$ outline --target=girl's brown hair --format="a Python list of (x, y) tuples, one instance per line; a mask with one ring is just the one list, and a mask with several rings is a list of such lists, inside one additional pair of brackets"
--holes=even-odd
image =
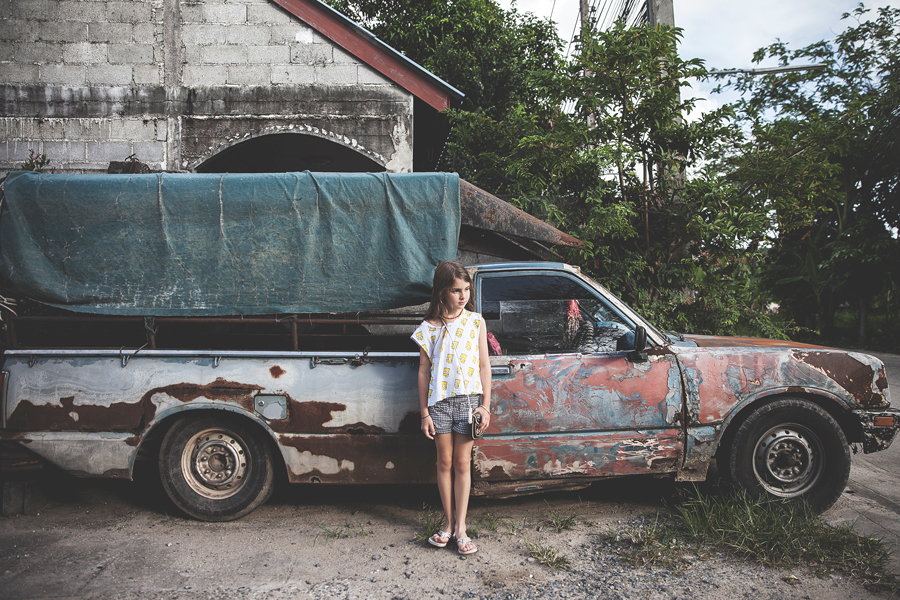
[(444, 293), (453, 287), (456, 279), (461, 279), (469, 283), (471, 287), (469, 300), (465, 308), (470, 311), (474, 310), (475, 287), (468, 272), (461, 264), (451, 261), (444, 261), (437, 266), (434, 273), (431, 303), (425, 319), (431, 321), (439, 319), (442, 314), (450, 312), (449, 308), (444, 301)]

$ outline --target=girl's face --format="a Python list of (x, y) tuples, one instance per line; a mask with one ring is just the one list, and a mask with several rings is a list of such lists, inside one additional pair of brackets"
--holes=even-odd
[(463, 310), (469, 301), (471, 290), (471, 284), (463, 279), (457, 277), (451, 287), (444, 292), (444, 303), (450, 310), (453, 315), (457, 314)]

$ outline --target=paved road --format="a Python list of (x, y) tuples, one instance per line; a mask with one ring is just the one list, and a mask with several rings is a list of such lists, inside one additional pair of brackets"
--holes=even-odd
[[(872, 454), (857, 454), (852, 457), (852, 464), (849, 484), (843, 498), (822, 516), (832, 524), (849, 523), (862, 535), (880, 538), (890, 545), (893, 552), (891, 572), (900, 575), (900, 440), (896, 440), (888, 450)], [(894, 408), (900, 408), (900, 355), (869, 352), (885, 362)]]

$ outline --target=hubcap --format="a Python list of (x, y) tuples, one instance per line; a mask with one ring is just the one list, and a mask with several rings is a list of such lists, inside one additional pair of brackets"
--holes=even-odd
[(247, 457), (242, 440), (228, 431), (220, 430), (205, 430), (193, 436), (185, 447), (182, 456), (182, 471), (189, 486), (200, 495), (212, 499), (226, 498), (236, 493), (244, 482), (247, 472)]
[(818, 481), (823, 471), (824, 463), (824, 452), (818, 439), (808, 428), (795, 424), (785, 424), (771, 429), (759, 438), (754, 450), (753, 467), (756, 478), (765, 490), (774, 496), (786, 498), (797, 497), (809, 491)]

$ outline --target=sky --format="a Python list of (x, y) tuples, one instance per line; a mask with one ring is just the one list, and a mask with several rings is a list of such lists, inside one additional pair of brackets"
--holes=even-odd
[[(843, 13), (852, 11), (858, 4), (858, 0), (674, 0), (675, 25), (685, 30), (678, 54), (684, 59), (703, 58), (710, 69), (751, 68), (758, 66), (776, 66), (774, 61), (757, 65), (752, 64), (753, 51), (779, 40), (788, 43), (790, 49), (798, 49), (822, 39), (830, 39), (845, 29), (851, 20), (840, 20)], [(557, 22), (560, 35), (566, 41), (571, 40), (578, 16), (580, 0), (515, 0), (516, 7), (520, 13), (530, 12), (539, 17), (550, 17)], [(712, 95), (708, 92), (716, 85), (711, 82), (694, 83), (694, 95), (705, 100), (697, 105), (699, 109), (714, 108), (735, 98), (723, 95)], [(900, 7), (900, 0), (880, 0), (880, 2), (866, 2), (866, 6), (871, 9), (870, 18), (874, 18), (877, 7), (886, 6)], [(504, 8), (510, 8), (513, 0), (496, 0)]]

